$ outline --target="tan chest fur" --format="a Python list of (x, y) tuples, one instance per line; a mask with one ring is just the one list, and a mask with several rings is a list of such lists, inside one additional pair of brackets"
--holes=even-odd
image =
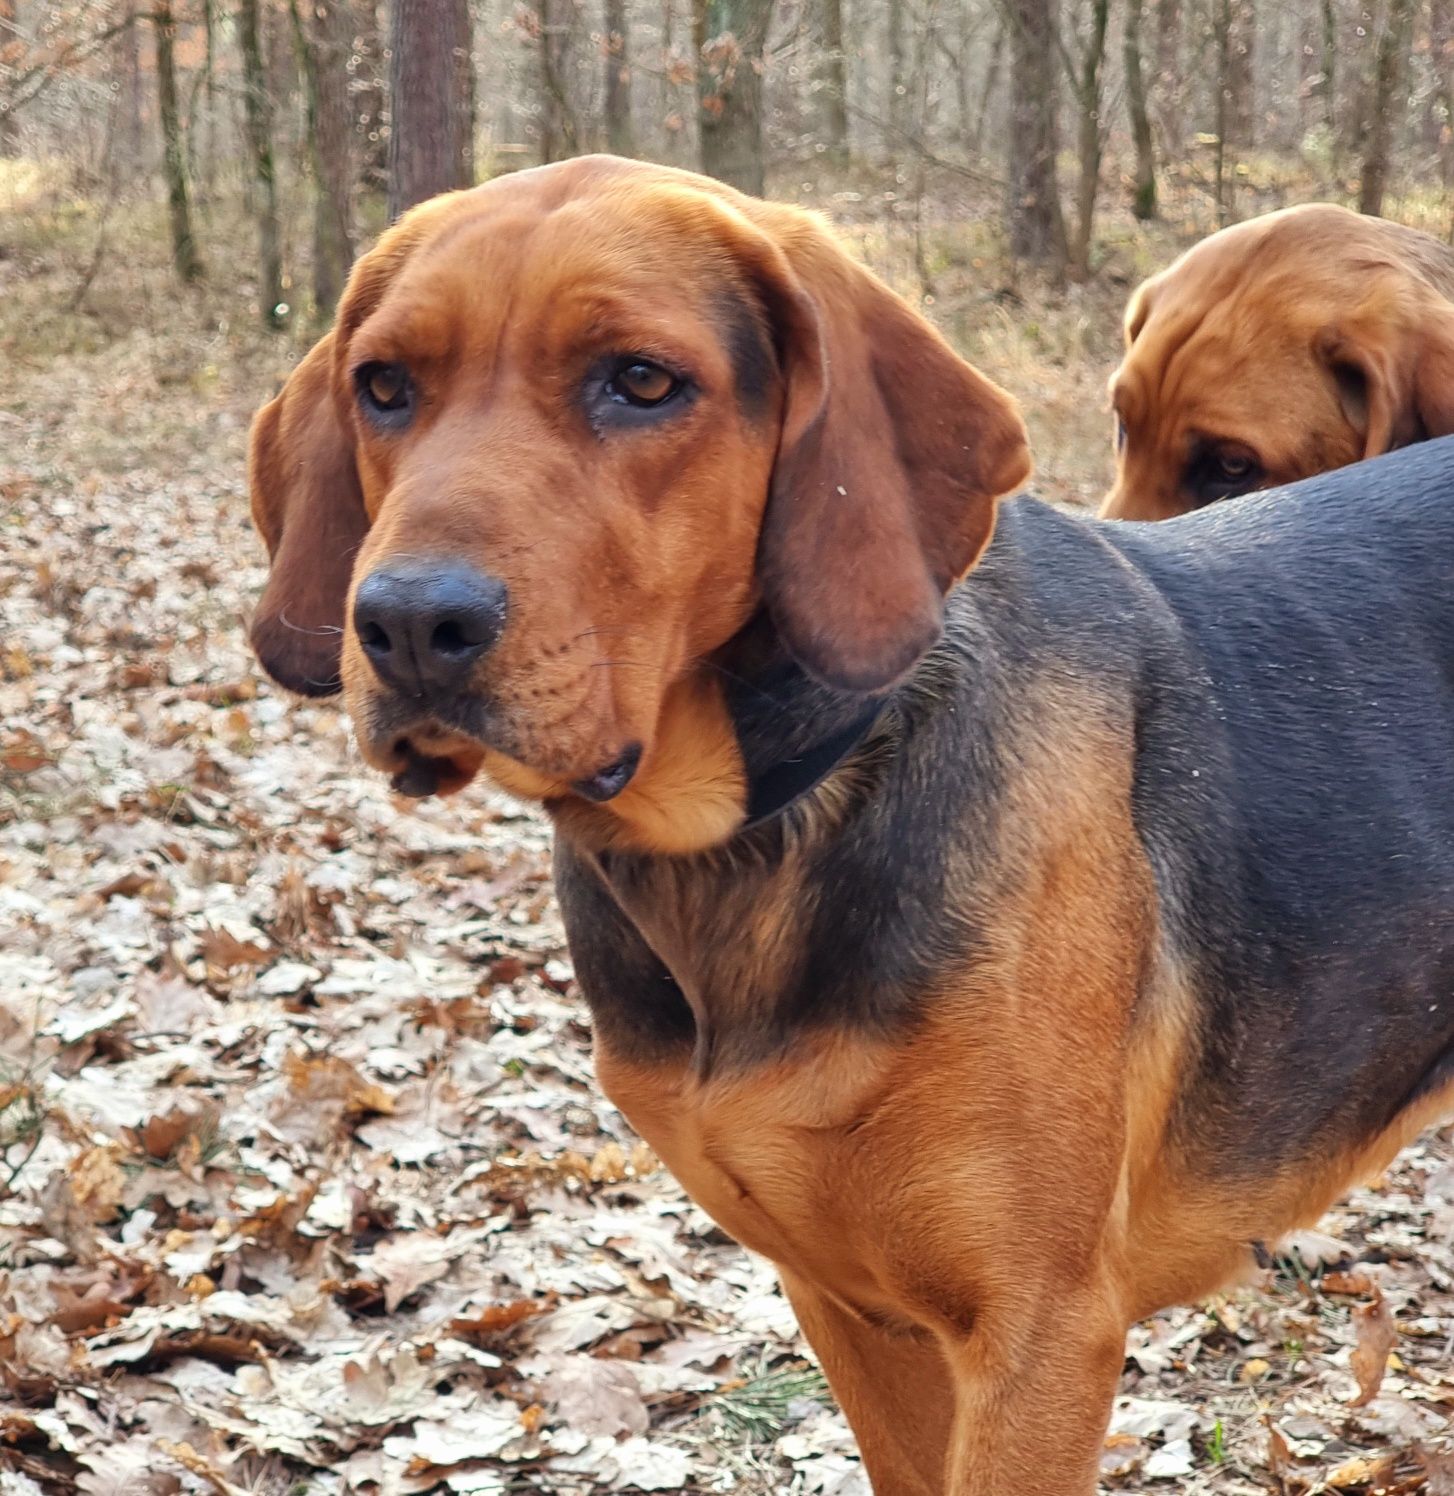
[(877, 1114), (893, 1091), (896, 1056), (866, 1053), (866, 1045), (839, 1038), (815, 1043), (811, 1052), (742, 1074), (699, 1078), (687, 1062), (672, 1068), (637, 1066), (598, 1047), (597, 1067), (602, 1086), (693, 1197), (723, 1228), (745, 1245), (858, 1301), (874, 1297), (875, 1254), (852, 1228), (864, 1216), (865, 1192), (881, 1169), (883, 1118)]

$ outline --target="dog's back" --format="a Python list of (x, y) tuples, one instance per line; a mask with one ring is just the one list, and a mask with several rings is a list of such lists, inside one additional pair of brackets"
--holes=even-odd
[[(1454, 1081), (1454, 439), (1447, 439), (1158, 526), (1096, 525), (1097, 547), (1070, 546), (1043, 587), (1072, 595), (1093, 649), (1130, 648), (1137, 721), (1136, 820), (1157, 877), (1165, 937), (1201, 989), (1202, 1061), (1197, 1087), (1217, 1092), (1217, 1105), (1194, 1107), (1201, 1126), (1216, 1118), (1226, 1138), (1201, 1138), (1233, 1168), (1254, 1163), (1246, 1139), (1258, 1138), (1270, 1163), (1368, 1137), (1411, 1103)], [(1048, 531), (1065, 523), (1008, 507), (1009, 529)], [(1025, 534), (1017, 542), (1044, 555), (1043, 536)]]

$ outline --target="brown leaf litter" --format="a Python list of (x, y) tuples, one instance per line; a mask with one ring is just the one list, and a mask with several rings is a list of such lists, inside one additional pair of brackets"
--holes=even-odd
[[(862, 1471), (767, 1266), (738, 1250), (684, 1198), (593, 1085), (588, 1030), (549, 893), (547, 832), (538, 817), (482, 786), (451, 802), (402, 803), (361, 768), (335, 704), (292, 705), (258, 680), (240, 626), (264, 574), (240, 487), (245, 416), (257, 386), (224, 392), (210, 407), (153, 374), (190, 351), (138, 337), (134, 344), (54, 362), (24, 385), (0, 474), (0, 1301), (0, 1496), (55, 1492), (317, 1493), (708, 1491), (864, 1496)], [(1454, 1398), (1454, 1146), (1435, 1134), (1283, 1256), (1260, 1285), (1136, 1326), (1104, 1458), (1107, 1488), (1211, 1493), (1452, 1490), (1449, 1420)], [(93, 426), (114, 399), (129, 411), (124, 458)]]

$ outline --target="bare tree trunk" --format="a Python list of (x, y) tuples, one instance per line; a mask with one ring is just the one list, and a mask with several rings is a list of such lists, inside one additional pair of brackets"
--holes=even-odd
[(678, 20), (676, 0), (661, 0), (660, 25), (662, 37), (658, 116), (666, 129), (666, 142), (662, 155), (663, 159), (677, 164), (686, 164), (695, 160), (689, 125), (692, 111), (684, 105), (684, 89), (690, 81), (691, 75), (687, 60), (678, 53)]
[(1215, 186), (1219, 228), (1231, 222), (1231, 175), (1228, 171), (1228, 135), (1231, 110), (1231, 41), (1233, 10), (1233, 0), (1213, 0), (1213, 34), (1216, 56)]
[[(115, 68), (120, 107), (119, 154), (127, 174), (139, 172), (143, 156), (142, 122), (143, 114), (139, 37), (139, 23), (134, 4), (129, 6), (127, 22), (117, 37)], [(3, 31), (3, 16), (7, 2), (13, 8), (13, 0), (0, 0), (0, 31)]]
[(982, 153), (984, 136), (990, 105), (999, 84), (1007, 29), (1006, 21), (1001, 17), (997, 22), (987, 64), (977, 113), (970, 142), (973, 152), (977, 156)]
[(308, 0), (310, 22), (305, 25), (296, 0), (291, 0), (291, 11), (307, 102), (309, 156), (314, 182), (313, 276), (315, 317), (321, 322), (330, 319), (353, 261), (352, 164), (351, 146), (353, 123), (348, 94), (348, 63), (353, 41), (353, 21), (345, 0)]
[(1338, 122), (1340, 135), (1337, 146), (1342, 158), (1362, 160), (1368, 148), (1373, 121), (1377, 66), (1377, 44), (1382, 34), (1376, 22), (1376, 0), (1367, 0), (1359, 6), (1359, 25), (1345, 28), (1335, 42), (1340, 68), (1344, 81), (1342, 103), (1333, 116)]
[(1168, 159), (1180, 155), (1183, 136), (1182, 102), (1183, 72), (1180, 66), (1182, 23), (1182, 0), (1157, 0), (1156, 71), (1155, 95), (1158, 102), (1157, 112), (1163, 139), (1163, 146)]
[(475, 144), (478, 96), (473, 50), (473, 24), (468, 0), (462, 0), (458, 12), (458, 40), (453, 52), (455, 100), (461, 116), (458, 127), (460, 138), (460, 175), (464, 187), (474, 186), (476, 180), (476, 155)]
[(1079, 172), (1075, 229), (1069, 252), (1069, 272), (1076, 279), (1088, 279), (1104, 134), (1101, 118), (1102, 76), (1109, 16), (1109, 0), (1091, 0), (1091, 25), (1080, 60), (1078, 74), (1073, 76), (1078, 108), (1078, 150)]
[(1360, 185), (1359, 212), (1371, 215), (1381, 214), (1388, 173), (1393, 136), (1405, 113), (1407, 102), (1403, 85), (1412, 35), (1414, 0), (1389, 0), (1384, 26), (1378, 47), (1368, 123), (1368, 132)]
[[(19, 152), (19, 120), (10, 108), (8, 99), (0, 96), (0, 159), (15, 157)], [(16, 43), (15, 30), (18, 18), (16, 0), (0, 0), (0, 53)]]
[(605, 0), (605, 106), (608, 150), (620, 156), (633, 156), (636, 151), (632, 113), (629, 20), (626, 0)]
[(1155, 151), (1144, 76), (1141, 45), (1142, 27), (1145, 0), (1128, 0), (1123, 39), (1124, 66), (1128, 107), (1135, 151), (1135, 170), (1132, 206), (1134, 216), (1143, 221), (1155, 219), (1157, 211), (1157, 193)]
[(174, 51), (176, 27), (170, 0), (156, 0), (152, 16), (155, 35), (159, 115), (163, 134), (163, 166), (168, 191), (173, 261), (178, 276), (186, 283), (201, 279), (203, 268), (194, 237), (186, 172), (186, 151), (180, 116)]
[(969, 62), (973, 49), (970, 43), (974, 32), (974, 19), (968, 6), (958, 6), (957, 46), (951, 55), (947, 40), (941, 41), (941, 48), (950, 65), (956, 101), (957, 136), (960, 143), (967, 145), (972, 135), (973, 109), (970, 94), (970, 75)]
[(571, 0), (537, 0), (540, 26), (541, 141), (541, 160), (547, 163), (575, 156), (580, 150), (579, 129), (568, 91), (568, 73), (573, 15)]
[(276, 329), (284, 326), (287, 320), (283, 294), (281, 244), (273, 148), (272, 101), (263, 59), (259, 31), (259, 0), (239, 0), (238, 27), (242, 64), (248, 146), (255, 183), (255, 206), (259, 235), (259, 312), (265, 326)]
[(1009, 242), (1012, 255), (1047, 267), (1057, 274), (1064, 271), (1067, 248), (1056, 173), (1058, 145), (1056, 84), (1058, 64), (1055, 21), (1051, 0), (1008, 0), (1006, 14), (1011, 46), (1010, 114), (1008, 135), (1007, 210)]
[(694, 29), (698, 60), (699, 134), (702, 170), (748, 193), (761, 196), (765, 189), (762, 130), (762, 75), (764, 46), (775, 0), (694, 0)]
[(888, 99), (886, 115), (889, 129), (888, 153), (895, 157), (901, 149), (908, 97), (905, 73), (905, 0), (887, 0), (888, 84)]
[(846, 165), (849, 158), (849, 130), (847, 108), (847, 76), (843, 26), (842, 0), (819, 0), (822, 56), (822, 74), (825, 96), (824, 123), (826, 151), (829, 160), (836, 166)]
[(1454, 186), (1454, 0), (1433, 0), (1431, 11), (1431, 60), (1435, 81), (1435, 102), (1440, 115), (1439, 143), (1438, 148), (1441, 182), (1446, 191)]
[(1323, 116), (1327, 127), (1336, 142), (1337, 19), (1335, 0), (1321, 0), (1320, 8), (1321, 30), (1321, 75), (1320, 94), (1323, 105)]
[[(201, 0), (201, 16), (204, 38), (204, 64), (202, 76), (193, 91), (189, 116), (192, 125), (190, 137), (197, 149), (200, 165), (193, 170), (194, 180), (200, 183), (199, 201), (205, 205), (211, 200), (216, 180), (217, 146), (216, 73), (216, 24), (214, 0)], [(197, 119), (199, 103), (205, 96), (205, 105), (201, 109), (202, 120)]]
[(379, 190), (386, 186), (388, 175), (384, 51), (378, 17), (378, 0), (353, 0), (358, 43), (357, 82), (352, 110), (353, 126), (357, 137), (360, 183), (368, 190)]
[(1240, 150), (1255, 144), (1256, 135), (1255, 68), (1255, 51), (1257, 28), (1255, 0), (1232, 0), (1227, 45), (1226, 89), (1228, 94), (1226, 135), (1229, 143)]
[(470, 185), (472, 74), (470, 18), (465, 0), (394, 0), (391, 33), (391, 125), (389, 141), (389, 216), (391, 220), (434, 194)]

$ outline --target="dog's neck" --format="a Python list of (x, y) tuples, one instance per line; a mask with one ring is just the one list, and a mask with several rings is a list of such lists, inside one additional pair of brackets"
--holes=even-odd
[(718, 665), (724, 699), (743, 761), (746, 780), (746, 811), (738, 834), (745, 833), (786, 812), (820, 785), (865, 740), (889, 698), (837, 691), (813, 681), (785, 652), (769, 622), (761, 616), (737, 639)]
[[(745, 641), (712, 677), (741, 775), (732, 833), (693, 855), (657, 855), (575, 836), (565, 817), (557, 815), (556, 882), (577, 968), (611, 1044), (634, 1052), (657, 1043), (691, 1060), (702, 1075), (773, 1051), (798, 1024), (831, 1021), (874, 1023), (880, 1005), (897, 1003), (962, 935), (940, 929), (933, 902), (965, 847), (972, 860), (980, 833), (922, 793), (917, 775), (903, 767), (905, 751), (927, 752), (935, 763), (969, 717), (954, 710), (966, 660), (957, 648), (936, 649), (901, 686), (875, 701), (815, 684), (764, 639)], [(987, 796), (998, 789), (996, 765), (975, 754)], [(744, 794), (756, 786), (762, 819), (744, 826)]]

